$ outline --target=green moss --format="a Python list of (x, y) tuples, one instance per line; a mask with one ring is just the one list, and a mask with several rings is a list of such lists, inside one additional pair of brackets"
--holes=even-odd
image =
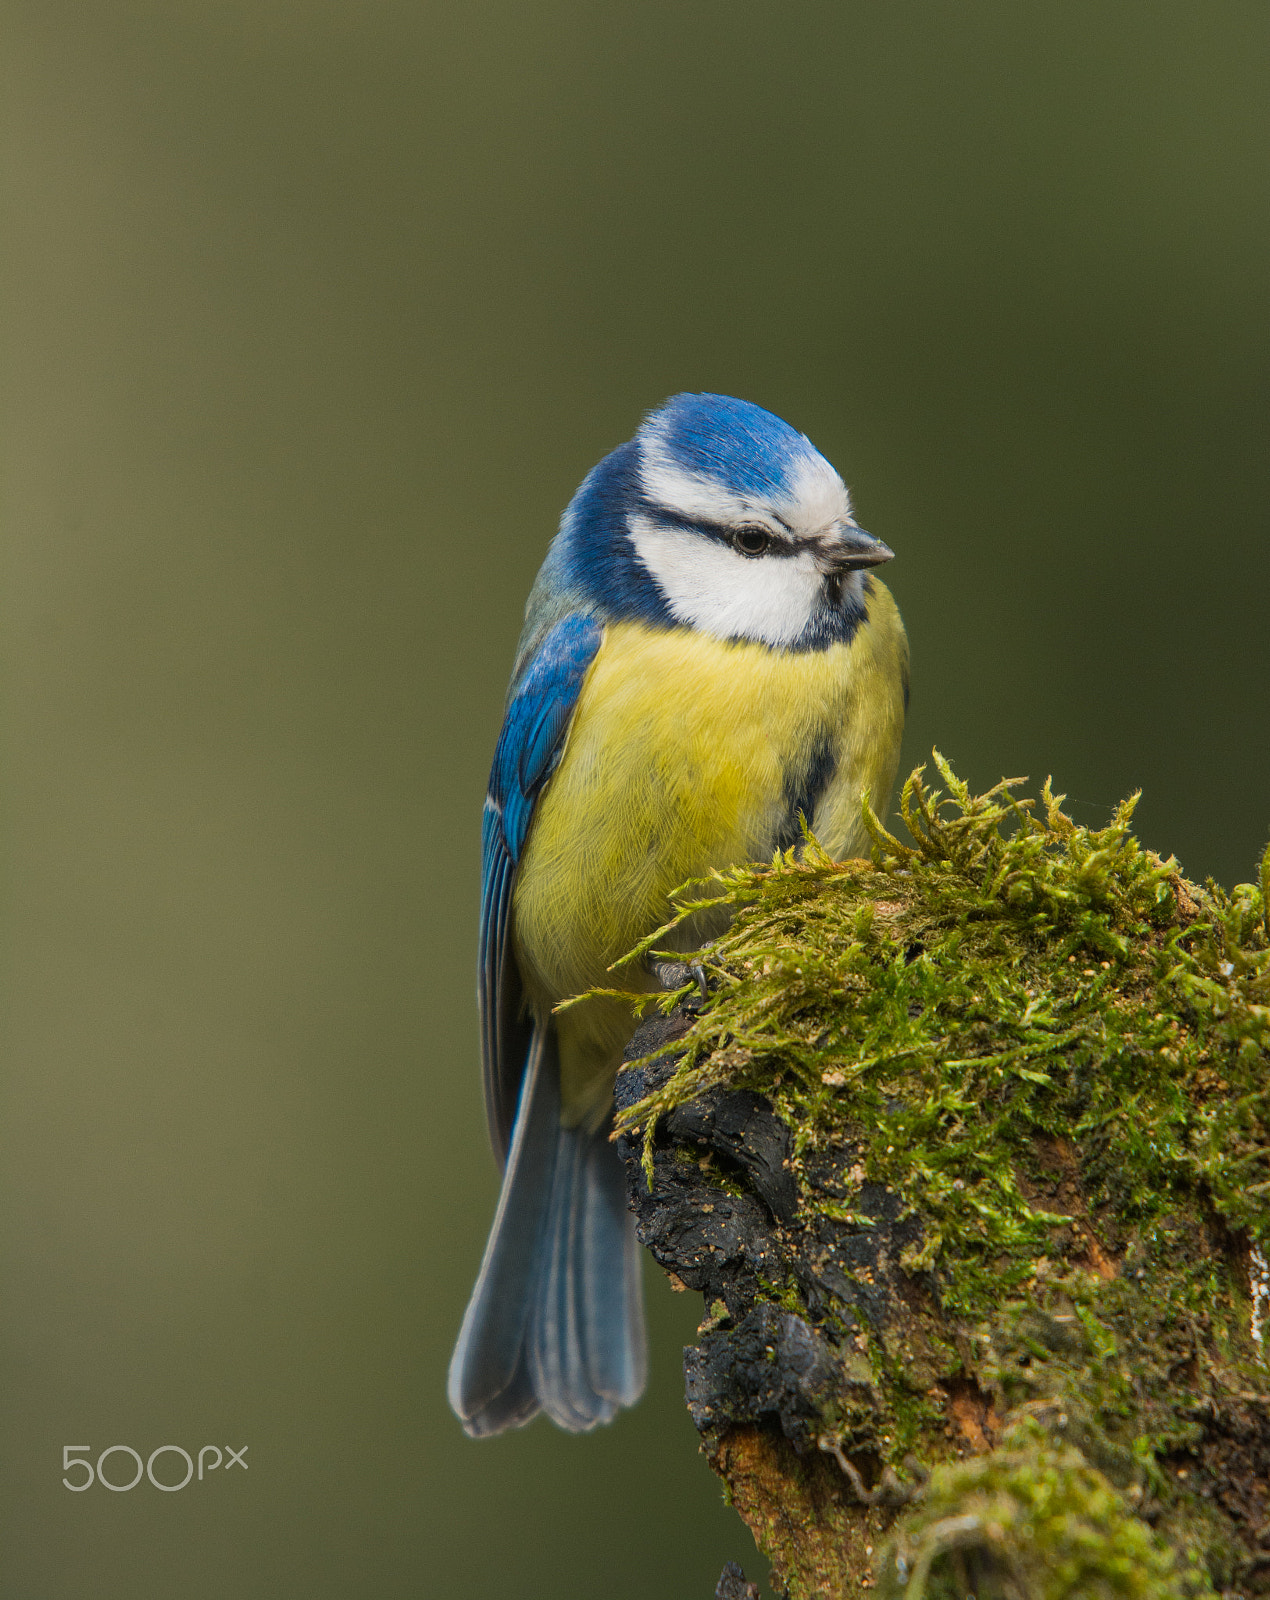
[[(1047, 1442), (954, 1469), (975, 1477), (1014, 1571), (1030, 1571), (1047, 1537), (1038, 1497), (1061, 1461), (1080, 1465), (1070, 1485), (1073, 1550), (1098, 1547), (1096, 1574), (1065, 1590), (1021, 1580), (979, 1594), (1183, 1594), (1146, 1529), (1122, 1509), (1146, 1507), (1183, 1565), (1199, 1557), (1217, 1579), (1237, 1571), (1248, 1552), (1247, 1516), (1216, 1509), (1234, 1461), (1189, 1455), (1218, 1406), (1268, 1405), (1263, 1353), (1253, 1336), (1246, 1251), (1270, 1241), (1270, 848), (1253, 885), (1197, 887), (1131, 834), (1132, 799), (1100, 830), (1076, 825), (1046, 783), (1038, 804), (1018, 796), (1019, 779), (974, 797), (936, 752), (945, 792), (927, 790), (921, 768), (906, 782), (900, 807), (913, 844), (902, 844), (866, 807), (873, 861), (832, 862), (809, 834), (800, 850), (686, 886), (675, 898), (675, 918), (627, 959), (640, 960), (693, 918), (730, 908), (730, 929), (698, 956), (711, 978), (710, 1003), (666, 1052), (680, 1055), (670, 1080), (625, 1114), (650, 1153), (659, 1117), (712, 1087), (749, 1088), (767, 1096), (791, 1129), (805, 1216), (867, 1227), (856, 1200), (866, 1184), (884, 1184), (923, 1225), (902, 1263), (929, 1293), (934, 1311), (866, 1335), (835, 1329), (855, 1364), (867, 1363), (878, 1404), (869, 1415), (825, 1414), (826, 1434), (904, 1474), (994, 1441), (1024, 1420), (1044, 1427)], [(805, 1179), (816, 1150), (851, 1148), (857, 1193), (829, 1199)], [(913, 1551), (936, 1549), (940, 1478), (926, 1495)], [(954, 1402), (967, 1382), (980, 1421), (965, 1425)], [(785, 1309), (800, 1310), (794, 1283), (767, 1288)], [(692, 986), (658, 1000), (668, 1011)], [(939, 1586), (894, 1592), (943, 1595)]]
[(1123, 1496), (1073, 1448), (1054, 1447), (1040, 1429), (1023, 1425), (994, 1454), (934, 1471), (919, 1511), (909, 1517), (883, 1558), (878, 1595), (884, 1600), (962, 1600), (971, 1593), (981, 1600), (1113, 1600), (1178, 1600), (1185, 1595), (1212, 1595), (1205, 1576), (1188, 1561), (1179, 1563), (1173, 1552), (1133, 1515)]
[(850, 1137), (863, 1145), (867, 1178), (895, 1189), (929, 1226), (906, 1266), (935, 1274), (947, 1309), (972, 1316), (1031, 1280), (1065, 1216), (1035, 1203), (1026, 1193), (1039, 1139), (1079, 1142), (1085, 1196), (1143, 1229), (1200, 1192), (1230, 1227), (1270, 1246), (1270, 1111), (1267, 1094), (1270, 1035), (1270, 951), (1265, 889), (1243, 884), (1230, 893), (1190, 884), (1130, 833), (1131, 799), (1101, 831), (1074, 824), (1046, 784), (1040, 817), (1009, 781), (975, 798), (936, 753), (949, 794), (927, 793), (920, 768), (905, 784), (901, 807), (915, 844), (904, 846), (867, 813), (875, 847), (873, 863), (830, 861), (812, 838), (766, 867), (738, 867), (680, 891), (676, 919), (632, 955), (643, 956), (683, 921), (721, 905), (735, 909), (730, 931), (699, 956), (716, 986), (710, 1005), (673, 1049), (684, 1054), (670, 1082), (626, 1114), (650, 1136), (660, 1115), (716, 1084), (766, 1092), (796, 1133), (796, 1150)]

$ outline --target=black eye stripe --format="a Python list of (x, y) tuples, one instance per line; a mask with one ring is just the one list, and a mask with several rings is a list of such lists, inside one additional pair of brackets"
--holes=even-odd
[(768, 527), (755, 524), (738, 527), (687, 517), (669, 508), (646, 501), (639, 509), (649, 520), (661, 526), (702, 534), (735, 550), (737, 537), (748, 531), (762, 534), (769, 540), (764, 552), (756, 552), (772, 556), (792, 557), (799, 553), (799, 548), (790, 537), (772, 532)]

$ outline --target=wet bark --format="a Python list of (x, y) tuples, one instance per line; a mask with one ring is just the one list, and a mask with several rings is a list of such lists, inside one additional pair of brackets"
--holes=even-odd
[[(799, 1600), (872, 1594), (1047, 1600), (1056, 1595), (1270, 1595), (1270, 1417), (1265, 1382), (1249, 1382), (1198, 1302), (1163, 1317), (1149, 1297), (1151, 1249), (1188, 1249), (1211, 1262), (1209, 1294), (1256, 1314), (1255, 1265), (1244, 1242), (1201, 1211), (1177, 1219), (1176, 1238), (1151, 1242), (1085, 1202), (1077, 1144), (1042, 1142), (1018, 1179), (1038, 1205), (1069, 1220), (1055, 1227), (1054, 1259), (1106, 1289), (1105, 1325), (1122, 1330), (1117, 1354), (1090, 1346), (1089, 1322), (1061, 1291), (1040, 1283), (982, 1324), (962, 1325), (944, 1310), (935, 1278), (906, 1267), (927, 1226), (882, 1185), (863, 1182), (858, 1150), (849, 1141), (793, 1159), (794, 1134), (757, 1092), (712, 1090), (669, 1113), (656, 1128), (650, 1186), (639, 1128), (619, 1139), (640, 1237), (677, 1287), (702, 1294), (705, 1311), (696, 1342), (685, 1350), (685, 1397), (705, 1455), (771, 1566), (776, 1591)], [(670, 1076), (675, 1058), (620, 1074), (617, 1105), (630, 1107)], [(1178, 1384), (1194, 1390), (1184, 1436), (1158, 1443), (1161, 1383), (1176, 1406)], [(645, 1022), (627, 1053), (634, 1062), (687, 1029), (686, 1016)], [(1039, 1518), (1038, 1484), (1064, 1517)]]

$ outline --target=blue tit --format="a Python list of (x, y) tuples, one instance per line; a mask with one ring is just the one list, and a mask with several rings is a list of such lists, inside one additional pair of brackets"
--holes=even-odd
[[(800, 844), (804, 819), (836, 859), (868, 851), (860, 796), (883, 806), (893, 783), (907, 699), (908, 643), (893, 597), (871, 571), (893, 553), (856, 524), (844, 481), (805, 436), (759, 406), (718, 394), (674, 396), (588, 475), (568, 507), (531, 592), (485, 803), (478, 981), (486, 1103), (492, 1142), (505, 1167), (496, 1216), (449, 1370), (448, 1401), (472, 1437), (521, 1426), (540, 1411), (575, 1433), (608, 1421), (643, 1392), (647, 1366), (639, 1252), (611, 1130), (612, 1086), (633, 1026), (630, 1006), (596, 999), (555, 1014), (559, 1001), (596, 987), (656, 988), (654, 971), (610, 973), (609, 966), (668, 919), (670, 891), (689, 879)], [(712, 930), (699, 924), (682, 936), (698, 941)]]

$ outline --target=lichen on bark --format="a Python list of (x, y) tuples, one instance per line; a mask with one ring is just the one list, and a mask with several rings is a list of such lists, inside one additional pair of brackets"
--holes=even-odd
[(936, 753), (946, 792), (929, 792), (920, 768), (903, 788), (907, 846), (868, 813), (874, 860), (833, 863), (811, 838), (767, 867), (740, 867), (680, 891), (675, 920), (631, 957), (654, 956), (680, 923), (730, 910), (730, 929), (699, 956), (711, 989), (703, 1002), (689, 980), (640, 1031), (618, 1086), (618, 1126), (641, 1234), (665, 1268), (707, 1300), (698, 1343), (687, 1352), (688, 1401), (707, 1452), (790, 1596), (848, 1595), (873, 1587), (903, 1596), (1250, 1595), (1270, 1592), (1270, 1396), (1260, 1325), (1270, 1308), (1270, 849), (1254, 885), (1198, 887), (1133, 838), (1129, 800), (1102, 830), (1074, 824), (1046, 783), (1039, 808), (1010, 781), (974, 797)]

